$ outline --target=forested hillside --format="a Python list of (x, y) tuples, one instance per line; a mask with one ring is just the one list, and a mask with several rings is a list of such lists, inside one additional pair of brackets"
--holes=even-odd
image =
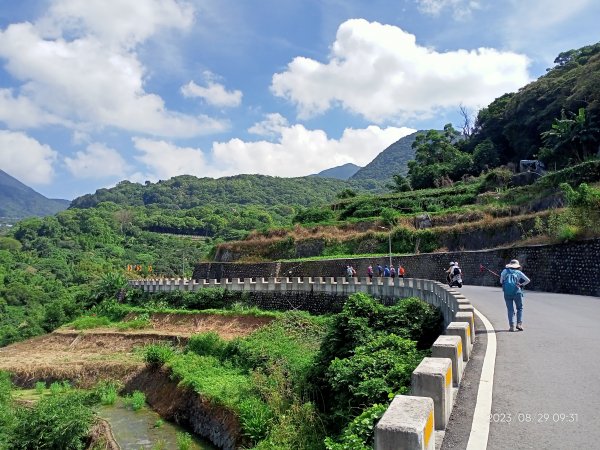
[(346, 180), (353, 176), (357, 171), (361, 170), (361, 167), (351, 163), (348, 163), (343, 165), (324, 170), (318, 173), (310, 176), (314, 176), (326, 178), (333, 178), (337, 179)]
[(380, 180), (386, 182), (391, 181), (394, 175), (399, 173), (406, 176), (408, 168), (408, 161), (414, 159), (414, 150), (412, 146), (419, 132), (401, 138), (392, 144), (379, 154), (367, 165), (352, 176), (349, 180)]
[(600, 43), (561, 53), (555, 60), (555, 65), (543, 76), (525, 86), (517, 92), (503, 95), (479, 112), (472, 135), (465, 147), (468, 151), (477, 152), (477, 146), (488, 146), (493, 150), (484, 163), (494, 165), (522, 159), (541, 158), (549, 165), (560, 168), (570, 163), (576, 163), (598, 153), (600, 142)]
[(61, 200), (49, 199), (45, 197), (19, 181), (0, 169), (0, 217), (22, 218), (26, 217), (52, 215), (67, 208), (70, 202), (67, 200)]
[(109, 201), (125, 206), (152, 206), (170, 209), (188, 209), (209, 204), (229, 205), (233, 204), (242, 205), (285, 206), (298, 205), (308, 206), (329, 201), (335, 198), (336, 194), (347, 188), (366, 189), (376, 189), (378, 184), (370, 181), (354, 183), (328, 178), (312, 177), (284, 178), (259, 175), (240, 175), (216, 179), (210, 178), (198, 178), (187, 174), (156, 183), (148, 182), (144, 185), (123, 181), (113, 188), (97, 190), (95, 194), (87, 194), (72, 201), (72, 208), (86, 208), (95, 206), (101, 202)]

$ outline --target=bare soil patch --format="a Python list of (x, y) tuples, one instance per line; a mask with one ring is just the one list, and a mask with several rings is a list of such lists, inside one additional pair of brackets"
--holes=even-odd
[(94, 385), (99, 379), (119, 379), (126, 382), (128, 378), (144, 367), (141, 354), (138, 349), (150, 343), (167, 342), (177, 346), (184, 346), (191, 335), (212, 330), (225, 339), (232, 339), (239, 336), (244, 336), (269, 323), (273, 318), (246, 316), (231, 316), (200, 314), (153, 314), (151, 318), (151, 327), (139, 330), (118, 331), (110, 328), (102, 328), (78, 331), (64, 328), (49, 334), (0, 348), (0, 370), (11, 371), (15, 383), (24, 387), (32, 387), (37, 380), (51, 381), (67, 379), (81, 386)]

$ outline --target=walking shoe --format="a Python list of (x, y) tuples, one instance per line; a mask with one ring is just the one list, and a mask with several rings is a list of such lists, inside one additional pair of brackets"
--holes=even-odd
[(517, 330), (519, 331), (523, 331), (523, 328), (522, 323), (518, 323), (516, 327)]
[(514, 324), (513, 326), (511, 323), (509, 330), (510, 332), (514, 332), (515, 330)]

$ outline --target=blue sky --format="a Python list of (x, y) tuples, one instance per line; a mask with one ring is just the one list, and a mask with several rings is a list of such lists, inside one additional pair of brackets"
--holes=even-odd
[(302, 176), (349, 162), (364, 166), (388, 145), (416, 129), (438, 128), (449, 122), (460, 125), (459, 105), (467, 107), (472, 114), (503, 93), (514, 91), (546, 72), (559, 52), (600, 41), (600, 2), (593, 0), (403, 0), (389, 1), (313, 0), (0, 0), (0, 168), (49, 197), (71, 199), (125, 179), (142, 183), (184, 174), (215, 177), (244, 173), (259, 173), (281, 176)]

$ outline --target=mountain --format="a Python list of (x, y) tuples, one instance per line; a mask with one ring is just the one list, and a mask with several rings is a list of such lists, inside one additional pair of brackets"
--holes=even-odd
[(331, 178), (346, 180), (353, 176), (355, 173), (361, 169), (361, 167), (351, 163), (348, 163), (343, 165), (324, 170), (316, 174), (310, 175), (314, 177)]
[(21, 218), (33, 216), (43, 216), (52, 215), (67, 208), (71, 202), (67, 200), (53, 199), (49, 199), (30, 188), (5, 172), (0, 169), (0, 217)]
[(414, 159), (415, 154), (412, 145), (418, 134), (423, 131), (419, 131), (402, 138), (392, 144), (380, 153), (368, 164), (350, 177), (349, 181), (370, 180), (391, 181), (394, 174), (400, 173), (405, 176), (408, 170), (407, 165), (408, 161)]
[(87, 194), (73, 200), (70, 207), (79, 208), (93, 207), (102, 202), (112, 202), (124, 206), (149, 206), (170, 209), (188, 209), (209, 205), (261, 205), (265, 206), (286, 205), (310, 206), (331, 201), (344, 189), (375, 190), (379, 187), (376, 182), (365, 180), (353, 183), (343, 180), (308, 176), (293, 178), (286, 178), (261, 175), (239, 175), (215, 179), (211, 178), (199, 178), (189, 175), (183, 175), (153, 183), (141, 184), (122, 181), (110, 189), (99, 189), (93, 194)]

